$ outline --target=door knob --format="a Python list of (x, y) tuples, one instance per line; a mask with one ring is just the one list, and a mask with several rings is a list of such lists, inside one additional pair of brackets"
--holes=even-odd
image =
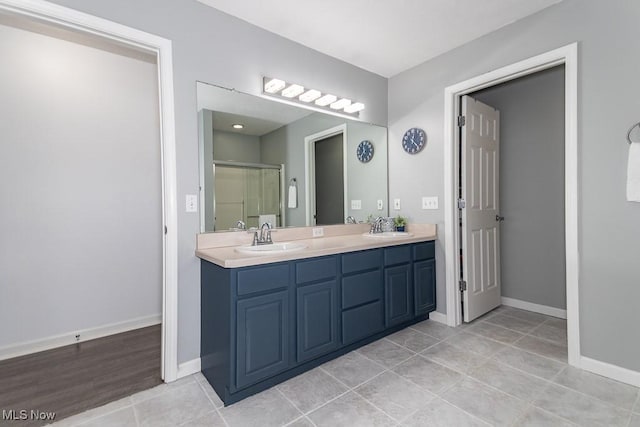
[(504, 217), (502, 216), (496, 215), (496, 221), (499, 222), (504, 221)]

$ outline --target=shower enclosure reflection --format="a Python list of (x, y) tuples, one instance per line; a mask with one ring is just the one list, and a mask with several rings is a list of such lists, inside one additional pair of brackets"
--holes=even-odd
[(281, 166), (277, 166), (254, 164), (235, 164), (231, 162), (214, 161), (213, 175), (215, 200), (213, 212), (215, 221), (209, 220), (213, 225), (215, 231), (237, 229), (238, 221), (242, 221), (246, 228), (259, 227), (261, 223), (268, 222), (274, 227), (282, 227), (281, 208), (282, 204), (281, 179)]

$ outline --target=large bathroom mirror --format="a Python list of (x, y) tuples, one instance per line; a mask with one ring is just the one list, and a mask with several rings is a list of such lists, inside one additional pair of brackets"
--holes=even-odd
[[(387, 128), (295, 106), (217, 86), (198, 82), (197, 93), (199, 129), (201, 232), (227, 231), (239, 228), (243, 223), (247, 228), (256, 227), (267, 221), (274, 227), (322, 225), (345, 223), (348, 216), (361, 223), (370, 217), (388, 216), (387, 143)], [(363, 146), (373, 147), (373, 156), (368, 156)], [(360, 159), (357, 151), (361, 144)]]

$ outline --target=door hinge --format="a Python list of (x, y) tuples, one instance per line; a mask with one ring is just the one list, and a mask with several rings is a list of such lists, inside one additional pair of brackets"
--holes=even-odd
[(460, 280), (459, 283), (459, 288), (461, 292), (466, 291), (467, 289), (467, 282), (463, 280)]
[(466, 124), (466, 120), (465, 116), (461, 115), (459, 115), (457, 119), (457, 121), (458, 127), (462, 127)]
[(465, 200), (466, 199), (458, 199), (458, 209), (464, 209), (466, 205)]

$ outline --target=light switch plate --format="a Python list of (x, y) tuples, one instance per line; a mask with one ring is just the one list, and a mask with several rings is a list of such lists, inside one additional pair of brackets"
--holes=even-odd
[(351, 209), (354, 210), (358, 210), (362, 209), (362, 207), (361, 200), (351, 200)]
[(383, 202), (383, 200), (379, 199), (377, 201), (377, 208), (378, 210), (382, 210), (384, 205)]
[(422, 197), (422, 209), (429, 210), (437, 210), (438, 208), (438, 198), (437, 196), (434, 196), (430, 197)]
[(394, 211), (395, 210), (400, 210), (401, 208), (401, 204), (400, 199), (394, 199), (393, 204)]
[(321, 237), (324, 235), (324, 231), (322, 227), (315, 227), (312, 229), (312, 233), (313, 237)]
[(186, 197), (186, 205), (185, 210), (188, 214), (189, 213), (197, 212), (198, 208), (198, 200), (197, 195), (191, 194), (187, 194)]

